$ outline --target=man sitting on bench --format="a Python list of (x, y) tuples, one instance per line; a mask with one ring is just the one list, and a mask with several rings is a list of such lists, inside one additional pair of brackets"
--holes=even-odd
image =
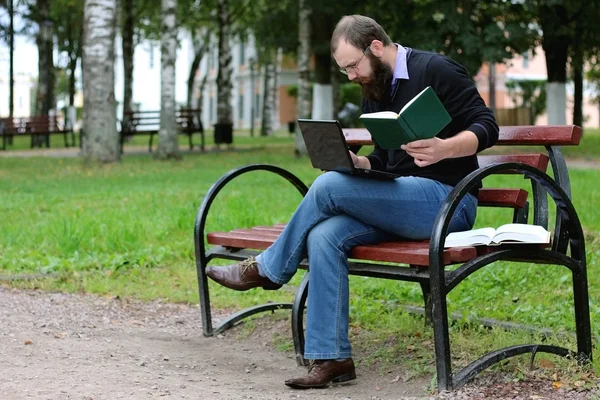
[[(493, 145), (498, 138), (498, 129), (492, 113), (486, 106), (464, 68), (453, 60), (438, 54), (403, 47), (392, 42), (381, 26), (369, 17), (355, 15), (343, 17), (338, 23), (331, 39), (332, 54), (341, 71), (352, 81), (361, 85), (363, 97), (362, 112), (398, 111), (414, 96), (428, 86), (432, 87), (453, 119), (435, 138), (415, 141), (399, 149), (385, 150), (376, 145), (372, 153), (367, 156), (351, 155), (356, 167), (388, 171), (402, 176), (390, 181), (369, 179), (336, 172), (327, 172), (317, 178), (277, 240), (259, 256), (225, 267), (207, 267), (206, 274), (221, 285), (240, 291), (258, 287), (269, 290), (278, 289), (292, 278), (302, 260), (308, 256), (310, 279), (307, 308), (305, 359), (314, 360), (307, 375), (285, 381), (286, 385), (295, 388), (316, 388), (356, 378), (348, 336), (349, 310), (348, 253), (357, 245), (380, 243), (401, 237), (414, 240), (429, 239), (441, 204), (456, 184), (467, 175), (478, 168), (476, 153)], [(476, 216), (477, 194), (476, 190), (465, 196), (457, 208), (449, 227), (450, 232), (472, 229)]]

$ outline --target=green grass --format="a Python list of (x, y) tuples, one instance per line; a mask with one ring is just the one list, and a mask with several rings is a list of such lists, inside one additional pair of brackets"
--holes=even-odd
[[(120, 164), (87, 167), (77, 158), (22, 158), (0, 157), (0, 274), (54, 273), (53, 278), (33, 281), (14, 282), (15, 286), (127, 296), (147, 300), (159, 298), (177, 302), (198, 303), (193, 241), (193, 225), (199, 205), (210, 186), (228, 170), (248, 163), (271, 163), (288, 169), (309, 185), (318, 175), (306, 158), (294, 158), (291, 138), (286, 132), (280, 132), (273, 138), (241, 136), (235, 138), (236, 150), (185, 154), (183, 161), (158, 162), (146, 154), (124, 156)], [(574, 332), (569, 272), (557, 266), (499, 263), (475, 273), (452, 292), (448, 300), (450, 312), (550, 328), (555, 331)], [(419, 285), (353, 276), (351, 280), (351, 331), (364, 364), (394, 362), (401, 357), (415, 375), (432, 371), (431, 331), (423, 327), (422, 320), (404, 312), (404, 304), (422, 305)], [(287, 221), (302, 198), (288, 182), (271, 174), (260, 172), (241, 177), (221, 193), (206, 224), (209, 231)], [(600, 190), (594, 182), (600, 180), (600, 171), (576, 169), (570, 171), (574, 202), (588, 239), (586, 244), (593, 336), (598, 337), (600, 285), (600, 212)], [(476, 325), (466, 326), (459, 322), (451, 330), (456, 353), (455, 364), (461, 364), (488, 349), (530, 340), (532, 335), (525, 332), (485, 331)], [(294, 290), (234, 292), (209, 282), (214, 308), (233, 310), (268, 301), (292, 301)], [(510, 221), (512, 213), (507, 210), (484, 210), (478, 215), (477, 226), (496, 226)], [(585, 157), (600, 146), (599, 136), (589, 133), (571, 156)], [(528, 185), (518, 176), (502, 176), (486, 181), (486, 186)], [(521, 358), (501, 367), (521, 372), (528, 361)], [(278, 348), (289, 349), (290, 343), (279, 337)], [(575, 349), (573, 338), (557, 339)], [(291, 288), (299, 283), (302, 273), (291, 282)], [(552, 358), (557, 367), (565, 365)], [(596, 360), (593, 366), (597, 371), (600, 365)], [(578, 370), (572, 376), (585, 373)]]

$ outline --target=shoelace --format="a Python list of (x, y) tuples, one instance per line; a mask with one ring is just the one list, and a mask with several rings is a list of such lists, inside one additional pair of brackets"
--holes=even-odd
[(247, 271), (249, 269), (255, 267), (258, 262), (254, 259), (256, 258), (252, 256), (240, 262), (240, 264), (242, 267), (242, 269), (241, 274), (244, 275)]

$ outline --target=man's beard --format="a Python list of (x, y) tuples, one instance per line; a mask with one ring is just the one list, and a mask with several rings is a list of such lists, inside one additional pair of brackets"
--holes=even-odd
[(382, 59), (372, 56), (369, 53), (368, 58), (371, 64), (372, 73), (366, 82), (357, 81), (361, 86), (361, 92), (364, 97), (370, 100), (379, 102), (390, 92), (393, 75), (393, 71), (389, 65), (380, 60)]

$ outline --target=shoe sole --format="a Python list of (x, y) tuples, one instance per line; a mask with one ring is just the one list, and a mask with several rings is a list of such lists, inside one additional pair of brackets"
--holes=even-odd
[(334, 383), (341, 383), (356, 379), (355, 371), (351, 373), (345, 374), (334, 378), (331, 380), (319, 385), (314, 384), (312, 385), (307, 385), (291, 383), (284, 383), (289, 387), (297, 389), (309, 389), (313, 388), (316, 389), (325, 388)]

